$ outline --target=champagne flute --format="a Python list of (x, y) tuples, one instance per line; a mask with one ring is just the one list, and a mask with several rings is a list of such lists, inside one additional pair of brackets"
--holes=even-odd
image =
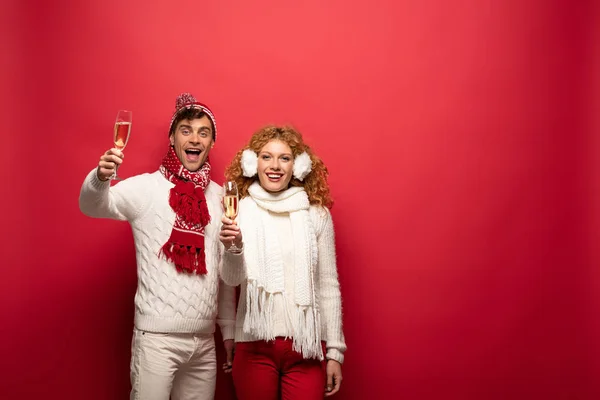
[[(224, 191), (223, 204), (225, 216), (233, 221), (237, 217), (238, 213), (239, 197), (238, 189), (237, 185), (235, 181), (228, 181), (223, 184)], [(237, 247), (233, 241), (231, 245), (227, 250), (232, 253), (239, 254), (241, 251), (241, 249)]]
[[(130, 134), (132, 122), (132, 112), (125, 110), (119, 110), (116, 119), (114, 129), (114, 137), (113, 139), (115, 147), (116, 148), (122, 151), (126, 147)], [(118, 164), (115, 168), (115, 172), (111, 179), (116, 180), (122, 180), (117, 174)]]

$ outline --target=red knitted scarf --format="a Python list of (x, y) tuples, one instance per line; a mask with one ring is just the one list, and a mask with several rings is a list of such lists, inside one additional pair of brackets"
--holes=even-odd
[(171, 146), (169, 150), (163, 159), (160, 171), (167, 179), (176, 185), (170, 190), (169, 203), (176, 215), (175, 222), (170, 237), (161, 249), (161, 253), (169, 260), (175, 264), (176, 269), (180, 272), (207, 274), (205, 259), (204, 236), (204, 227), (211, 221), (204, 192), (210, 181), (210, 175), (211, 167), (207, 159), (199, 170), (195, 172), (191, 172), (184, 167)]

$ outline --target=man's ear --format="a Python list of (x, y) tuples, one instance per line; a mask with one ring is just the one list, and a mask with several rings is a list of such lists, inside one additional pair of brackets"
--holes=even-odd
[(174, 146), (174, 136), (172, 133), (169, 137), (171, 147), (172, 146)]

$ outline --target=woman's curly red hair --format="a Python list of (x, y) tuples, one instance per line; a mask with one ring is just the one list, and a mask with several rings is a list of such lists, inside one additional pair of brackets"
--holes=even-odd
[(241, 162), (242, 152), (247, 149), (251, 149), (258, 154), (263, 147), (269, 142), (273, 140), (278, 140), (283, 142), (290, 146), (294, 157), (305, 152), (309, 155), (312, 162), (312, 169), (302, 182), (293, 176), (290, 182), (291, 186), (303, 186), (312, 205), (318, 205), (329, 208), (333, 207), (333, 201), (330, 195), (329, 186), (327, 182), (328, 175), (328, 171), (323, 162), (303, 140), (302, 135), (292, 127), (286, 126), (277, 126), (269, 125), (255, 132), (246, 146), (237, 152), (235, 157), (225, 171), (226, 180), (237, 182), (239, 194), (241, 198), (248, 196), (248, 189), (251, 184), (259, 178), (256, 175), (250, 178), (243, 176)]

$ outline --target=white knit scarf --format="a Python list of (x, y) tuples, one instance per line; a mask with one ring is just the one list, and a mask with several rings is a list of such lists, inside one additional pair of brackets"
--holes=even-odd
[[(284, 296), (284, 266), (277, 232), (270, 222), (269, 212), (290, 214), (294, 246), (294, 292), (298, 318), (293, 321), (283, 299), (288, 327), (292, 329), (293, 348), (307, 358), (317, 358), (323, 361), (323, 354), (320, 335), (320, 314), (315, 303), (314, 280), (314, 273), (317, 263), (317, 247), (315, 231), (308, 211), (310, 205), (307, 194), (302, 187), (292, 187), (280, 193), (272, 194), (264, 190), (257, 181), (249, 187), (250, 198), (254, 201), (248, 202), (248, 209), (244, 211), (248, 226), (254, 231), (244, 231), (246, 269), (248, 282), (246, 299), (247, 309), (243, 330), (263, 340), (273, 340), (273, 306), (274, 296)], [(244, 229), (244, 222), (240, 217), (240, 226)]]

